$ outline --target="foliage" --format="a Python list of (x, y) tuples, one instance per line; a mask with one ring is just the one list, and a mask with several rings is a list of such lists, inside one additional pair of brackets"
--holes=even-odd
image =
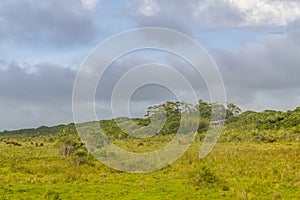
[(217, 175), (212, 172), (211, 171), (206, 165), (203, 165), (199, 167), (196, 167), (193, 171), (189, 173), (189, 184), (190, 184), (195, 187), (200, 188), (215, 188), (220, 187), (220, 189), (225, 190), (229, 190), (229, 186), (227, 185), (225, 181), (221, 180)]
[[(198, 121), (197, 133), (206, 133), (211, 122), (215, 120), (219, 120), (225, 117), (226, 126), (223, 132), (223, 141), (254, 141), (258, 142), (263, 141), (269, 138), (291, 141), (300, 139), (300, 106), (292, 111), (283, 112), (281, 111), (266, 110), (261, 112), (248, 111), (241, 113), (241, 109), (232, 103), (228, 103), (226, 108), (218, 103), (209, 103), (199, 99), (198, 105), (193, 105), (183, 102), (174, 102), (168, 101), (162, 104), (150, 106), (147, 110), (147, 115), (143, 118), (133, 118), (119, 117), (115, 119), (103, 120), (98, 121), (102, 132), (107, 136), (109, 140), (122, 139), (126, 139), (138, 135), (147, 135), (152, 134), (171, 135), (177, 133), (182, 122), (182, 115), (188, 113), (196, 113), (197, 109), (200, 115), (191, 115), (190, 124)], [(24, 129), (12, 131), (6, 131), (0, 132), (0, 141), (7, 141), (12, 140), (21, 141), (25, 140), (29, 142), (31, 141), (54, 142), (63, 136), (70, 135), (77, 135), (75, 125), (72, 123), (67, 125), (61, 125), (50, 127), (42, 126), (35, 129)], [(94, 134), (95, 131), (87, 121), (84, 132), (91, 136), (90, 141), (94, 138), (96, 143), (101, 144), (101, 140), (105, 141)], [(165, 122), (162, 127), (155, 123), (150, 123), (154, 121), (162, 123), (165, 116)], [(225, 112), (226, 116), (222, 116)], [(26, 138), (22, 137), (26, 134)], [(184, 127), (184, 130), (188, 127)]]
[(60, 138), (59, 138), (55, 145), (58, 149), (59, 154), (65, 156), (70, 156), (75, 150), (79, 149), (82, 145), (82, 144), (79, 137), (77, 137), (74, 135), (67, 135)]

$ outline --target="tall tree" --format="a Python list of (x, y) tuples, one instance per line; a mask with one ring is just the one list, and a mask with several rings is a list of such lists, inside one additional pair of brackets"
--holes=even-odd
[(239, 115), (241, 113), (241, 109), (239, 107), (232, 103), (227, 103), (227, 108), (229, 115), (231, 115), (235, 117)]

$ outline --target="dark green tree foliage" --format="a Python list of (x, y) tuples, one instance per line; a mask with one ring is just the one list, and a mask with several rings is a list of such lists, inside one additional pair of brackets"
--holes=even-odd
[(158, 106), (163, 108), (166, 112), (166, 116), (167, 118), (164, 126), (160, 132), (162, 134), (168, 134), (177, 133), (179, 128), (181, 116), (181, 106), (179, 102), (172, 102), (168, 101), (164, 104)]
[[(255, 138), (257, 142), (263, 138), (272, 138), (283, 139), (289, 137), (291, 140), (299, 137), (300, 131), (300, 107), (284, 112), (280, 111), (268, 110), (262, 112), (246, 111), (241, 114), (241, 109), (232, 103), (228, 103), (226, 108), (222, 105), (215, 103), (210, 103), (200, 100), (197, 105), (193, 105), (183, 102), (175, 102), (167, 101), (167, 103), (151, 106), (147, 109), (147, 113), (144, 118), (133, 118), (121, 117), (109, 120), (102, 120), (98, 122), (89, 122), (83, 123), (84, 131), (88, 137), (83, 139), (83, 141), (92, 141), (98, 144), (104, 145), (108, 144), (107, 139), (98, 136), (101, 130), (109, 140), (118, 138), (119, 139), (130, 137), (136, 134), (172, 134), (176, 133), (183, 134), (190, 130), (188, 127), (198, 121), (198, 132), (205, 134), (211, 122), (221, 120), (225, 117), (226, 126), (223, 132), (223, 136), (225, 136), (227, 141), (234, 140), (238, 141), (248, 138)], [(69, 137), (78, 137), (77, 130), (73, 122), (66, 125), (59, 125), (51, 127), (43, 126), (36, 128), (0, 132), (0, 141), (41, 142), (54, 142), (60, 139), (61, 146), (59, 148), (62, 155), (68, 155), (76, 151), (77, 146), (80, 141), (69, 140)], [(188, 123), (182, 126), (182, 121), (188, 112), (189, 114)], [(162, 122), (160, 126), (150, 121), (157, 121)], [(83, 153), (78, 152), (79, 159)], [(226, 116), (223, 116), (225, 110)], [(120, 127), (126, 127), (125, 130)], [(97, 146), (98, 149), (103, 146)], [(101, 129), (99, 129), (98, 124), (100, 125)]]
[(300, 132), (300, 108), (298, 107), (293, 111), (281, 112), (283, 111), (266, 110), (262, 112), (247, 111), (239, 115), (234, 122), (230, 123), (227, 128), (229, 129), (240, 130), (244, 130), (248, 131), (255, 130), (261, 131), (266, 130), (290, 130), (294, 132)]
[(238, 116), (241, 112), (241, 109), (232, 103), (227, 103), (226, 118), (225, 122), (228, 124), (231, 123), (236, 122), (238, 120)]
[(223, 105), (216, 103), (209, 103), (199, 99), (198, 105), (193, 105), (183, 102), (171, 102), (169, 101), (164, 104), (152, 106), (148, 108), (147, 113), (147, 117), (151, 116), (157, 112), (162, 108), (166, 111), (167, 115), (167, 119), (164, 127), (160, 133), (164, 134), (177, 133), (180, 124), (181, 114), (187, 112), (185, 113), (190, 113), (196, 110), (200, 111), (198, 119), (199, 121), (198, 132), (206, 132), (208, 128), (211, 121), (215, 121), (222, 120), (226, 117), (226, 124), (236, 120), (241, 111), (242, 110), (232, 103), (228, 103), (228, 110)]
[(204, 102), (203, 100), (199, 100), (198, 105), (197, 105), (199, 110), (200, 116), (200, 118), (206, 119), (210, 120), (212, 112), (212, 104), (210, 103)]
[(200, 118), (198, 127), (198, 131), (199, 133), (203, 133), (207, 131), (209, 126), (210, 122), (209, 120), (204, 118)]
[[(125, 132), (132, 131), (142, 132), (144, 128), (148, 126), (154, 118), (157, 121), (166, 119), (164, 126), (159, 133), (162, 134), (170, 134), (177, 133), (181, 123), (182, 114), (193, 113), (198, 110), (200, 115), (193, 117), (192, 121), (199, 120), (198, 132), (206, 132), (211, 121), (221, 120), (224, 118), (223, 113), (226, 113), (226, 122), (231, 123), (236, 121), (241, 110), (238, 107), (231, 103), (227, 105), (228, 109), (224, 112), (225, 108), (224, 106), (216, 103), (210, 103), (200, 100), (196, 106), (185, 102), (174, 102), (168, 101), (163, 104), (155, 105), (148, 107), (145, 118), (134, 118), (132, 119), (124, 117), (108, 120), (101, 120), (99, 123), (101, 130), (109, 139), (114, 138), (122, 138), (131, 137)], [(34, 136), (47, 135), (54, 135), (59, 137), (75, 134), (77, 135), (77, 131), (73, 122), (67, 125), (61, 125), (50, 127), (44, 126), (34, 129), (24, 129), (13, 131), (5, 131), (0, 134), (4, 136), (15, 135), (21, 135), (25, 134)], [(137, 126), (141, 128), (140, 130), (134, 130), (130, 127), (133, 121)], [(85, 131), (90, 132), (95, 132), (95, 130), (89, 130), (89, 125), (85, 126)], [(120, 124), (127, 128), (125, 131), (120, 128)]]
[(59, 125), (51, 127), (43, 126), (37, 127), (39, 128), (22, 129), (18, 130), (6, 131), (0, 132), (1, 135), (21, 135), (25, 134), (28, 136), (32, 136), (49, 135), (60, 134), (69, 133), (67, 134), (71, 133), (72, 134), (77, 133), (76, 130), (74, 123), (71, 123), (67, 125)]
[(57, 141), (55, 145), (57, 147), (59, 155), (65, 156), (66, 157), (70, 157), (70, 160), (72, 164), (76, 165), (80, 165), (84, 164), (93, 165), (93, 158), (88, 152), (86, 148), (84, 143), (82, 143), (82, 142), (77, 134), (67, 134), (64, 136), (60, 137)]
[(83, 146), (83, 145), (80, 140), (80, 139), (77, 135), (73, 135), (69, 134), (68, 135), (60, 137), (56, 143), (55, 145), (57, 146), (59, 154), (65, 156), (69, 156), (76, 150)]

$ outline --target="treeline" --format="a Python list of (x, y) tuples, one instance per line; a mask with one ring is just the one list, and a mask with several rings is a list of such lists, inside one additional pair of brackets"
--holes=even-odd
[(247, 111), (239, 115), (233, 122), (229, 123), (225, 128), (223, 132), (223, 139), (230, 141), (244, 141), (249, 140), (260, 141), (264, 141), (269, 138), (278, 140), (291, 141), (300, 140), (300, 107), (298, 107), (294, 110), (290, 110), (285, 112), (282, 111), (266, 110), (262, 112)]
[(15, 139), (13, 140), (22, 141), (36, 141), (53, 142), (57, 140), (59, 138), (66, 135), (73, 134), (77, 134), (77, 133), (74, 122), (66, 125), (60, 125), (49, 127), (45, 126), (41, 126), (37, 128), (22, 129), (18, 130), (6, 131), (0, 132), (0, 140), (5, 141)]
[[(166, 134), (177, 133), (179, 127), (182, 114), (187, 113), (194, 112), (197, 107), (199, 111), (199, 115), (190, 120), (199, 120), (198, 132), (205, 132), (207, 129), (211, 120), (220, 120), (226, 118), (226, 122), (237, 121), (237, 116), (241, 111), (238, 107), (231, 103), (227, 105), (227, 109), (222, 105), (215, 103), (208, 103), (204, 101), (200, 100), (198, 105), (194, 105), (179, 101), (175, 102), (168, 101), (163, 104), (151, 106), (147, 109), (147, 112), (144, 118), (137, 118), (131, 119), (123, 117), (115, 119), (108, 120), (104, 120), (98, 121), (102, 129), (108, 136), (117, 137), (126, 137), (126, 133), (119, 126), (128, 130), (132, 130), (129, 122), (132, 122), (141, 128), (134, 131), (151, 131), (151, 129), (147, 129), (147, 127), (150, 123), (151, 119), (159, 122), (163, 119), (166, 119), (165, 123), (162, 129), (158, 132), (161, 134)], [(62, 136), (67, 133), (76, 133), (76, 129), (74, 123), (71, 123), (67, 125), (59, 125), (51, 127), (43, 126), (38, 128), (24, 129), (10, 131), (6, 131), (0, 132), (1, 136), (23, 135), (35, 137), (36, 136), (43, 136), (54, 135), (58, 134)], [(154, 129), (159, 127), (151, 127)]]
[[(198, 127), (197, 131), (200, 133), (205, 133), (210, 125), (211, 121), (224, 120), (226, 126), (224, 131), (226, 135), (252, 134), (256, 137), (277, 131), (287, 133), (300, 134), (300, 107), (292, 111), (283, 112), (279, 111), (268, 110), (261, 112), (247, 111), (241, 114), (241, 109), (232, 103), (229, 103), (225, 106), (215, 103), (209, 103), (199, 99), (198, 105), (194, 105), (183, 102), (174, 102), (168, 101), (163, 104), (155, 105), (148, 107), (146, 114), (144, 118), (135, 118), (131, 119), (124, 117), (120, 117), (115, 119), (105, 120), (100, 120), (99, 124), (103, 132), (110, 138), (120, 138), (131, 137), (126, 133), (147, 134), (151, 134), (157, 130), (157, 134), (164, 134), (162, 135), (177, 133), (181, 123), (182, 116), (187, 113), (195, 113), (189, 120), (198, 122)], [(13, 135), (16, 136), (24, 136), (24, 135), (32, 137), (43, 136), (53, 136), (57, 137), (77, 133), (74, 123), (71, 123), (67, 125), (61, 125), (50, 127), (44, 126), (34, 129), (23, 129), (12, 131), (6, 131), (0, 132), (0, 136), (9, 137)]]
[[(187, 114), (194, 114), (188, 119), (191, 121), (198, 121), (198, 127), (197, 131), (200, 133), (206, 132), (209, 126), (211, 121), (224, 120), (227, 124), (238, 120), (238, 115), (241, 111), (241, 109), (232, 103), (228, 103), (226, 107), (220, 104), (216, 103), (210, 103), (200, 100), (197, 105), (193, 105), (188, 103), (176, 101), (176, 102), (167, 101), (166, 103), (152, 106), (148, 107), (147, 112), (144, 118), (137, 118), (131, 119), (122, 117), (114, 120), (104, 120), (100, 121), (100, 125), (105, 134), (109, 136), (116, 137), (120, 138), (127, 137), (126, 132), (134, 132), (145, 135), (149, 132), (149, 134), (153, 134), (153, 131), (159, 129), (158, 134), (162, 134), (164, 135), (177, 133), (179, 128), (182, 123), (181, 119), (182, 115)], [(155, 121), (153, 127), (146, 127), (150, 124), (151, 120)], [(165, 120), (165, 122), (162, 128), (158, 127), (161, 125), (159, 122)], [(136, 125), (140, 126), (136, 130)]]
[(229, 127), (232, 128), (239, 128), (247, 130), (247, 129), (268, 130), (290, 129), (297, 131), (299, 131), (300, 125), (300, 107), (299, 107), (292, 111), (290, 111), (290, 110), (286, 112), (270, 110), (266, 110), (262, 112), (247, 111), (243, 113), (237, 118), (235, 122), (230, 124)]
[(278, 130), (283, 129), (288, 130), (292, 130), (297, 132), (300, 133), (300, 107), (299, 107), (292, 111), (290, 111), (290, 110), (286, 112), (270, 110), (266, 110), (262, 112), (247, 111), (241, 114), (234, 122), (229, 124), (227, 128), (234, 128), (234, 129), (238, 128), (242, 130)]

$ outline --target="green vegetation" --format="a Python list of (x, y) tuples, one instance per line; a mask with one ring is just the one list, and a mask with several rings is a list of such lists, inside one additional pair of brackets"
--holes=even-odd
[(268, 138), (275, 138), (281, 141), (300, 141), (300, 106), (294, 110), (285, 112), (279, 111), (268, 110), (261, 112), (247, 111), (241, 114), (232, 122), (227, 125), (224, 131), (223, 136), (223, 140), (228, 141), (264, 141)]
[[(214, 117), (211, 113), (212, 107), (218, 111), (226, 108), (221, 106), (199, 101), (200, 116), (194, 116), (192, 120), (199, 120), (198, 133), (193, 144), (185, 154), (173, 164), (163, 169), (147, 174), (133, 174), (121, 172), (108, 168), (89, 154), (76, 133), (75, 125), (71, 124), (52, 127), (43, 127), (13, 131), (5, 131), (0, 134), (0, 184), (0, 199), (175, 199), (279, 199), (300, 199), (300, 108), (288, 112), (274, 111), (254, 112), (249, 110), (239, 115), (240, 109), (233, 104), (227, 106), (225, 120), (227, 124), (223, 129), (223, 133), (213, 151), (203, 159), (199, 159), (198, 156), (210, 119), (218, 119), (220, 111)], [(157, 135), (147, 138), (136, 138), (126, 134), (118, 125), (125, 126), (130, 129), (130, 118), (119, 118), (115, 120), (103, 120), (99, 122), (102, 129), (108, 136), (111, 142), (126, 150), (133, 152), (149, 152), (160, 148), (169, 143), (174, 137), (183, 112), (191, 112), (192, 106), (178, 102), (168, 102), (164, 104), (150, 107), (144, 119), (132, 119), (136, 124), (142, 126), (138, 131), (145, 131), (151, 120), (162, 118), (161, 107), (166, 110), (167, 119), (163, 128)], [(15, 146), (5, 143), (9, 141), (18, 142), (22, 146)], [(275, 143), (269, 143), (269, 139), (276, 139)], [(86, 127), (89, 127), (89, 123), (85, 123)], [(136, 146), (142, 142), (143, 146)]]
[[(295, 142), (289, 143), (264, 144), (246, 143), (218, 143), (212, 152), (204, 159), (198, 159), (198, 154), (201, 142), (196, 141), (186, 153), (178, 160), (167, 168), (147, 174), (133, 174), (120, 172), (110, 169), (92, 158), (85, 158), (85, 162), (74, 162), (76, 153), (66, 157), (60, 154), (53, 143), (47, 143), (42, 147), (36, 147), (28, 143), (22, 143), (21, 147), (8, 146), (2, 143), (0, 147), (0, 199), (130, 199), (252, 199), (299, 199), (300, 176), (299, 172), (300, 166), (300, 144)], [(126, 143), (122, 140), (117, 139), (116, 144), (125, 145), (128, 150), (136, 148), (136, 141), (129, 139)], [(168, 136), (162, 136), (151, 142), (160, 145), (169, 140)], [(151, 143), (146, 141), (144, 147), (139, 147), (140, 151), (151, 149)]]

